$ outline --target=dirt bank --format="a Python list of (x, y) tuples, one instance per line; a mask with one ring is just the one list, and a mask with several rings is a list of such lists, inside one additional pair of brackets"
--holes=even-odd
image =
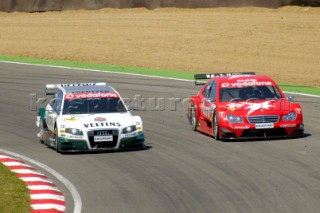
[(144, 7), (152, 9), (162, 7), (193, 8), (223, 7), (235, 7), (248, 6), (271, 7), (273, 8), (281, 6), (290, 5), (320, 6), (320, 0), (0, 0), (0, 11), (12, 12), (15, 11), (23, 11), (27, 12), (34, 11), (50, 11), (74, 9), (99, 9), (107, 7), (120, 8), (129, 8)]
[(92, 62), (100, 63), (180, 70), (196, 72), (210, 72), (253, 71), (269, 75), (279, 82), (304, 85), (320, 86), (320, 62), (319, 58), (320, 46), (320, 8), (286, 7), (279, 9), (268, 9), (249, 7), (247, 8), (182, 9), (157, 9), (153, 10), (139, 9), (107, 9), (84, 11), (47, 12), (43, 13), (0, 13), (0, 55), (7, 55)]

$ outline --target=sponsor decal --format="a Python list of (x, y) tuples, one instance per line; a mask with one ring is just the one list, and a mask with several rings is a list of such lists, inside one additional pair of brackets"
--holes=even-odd
[(251, 109), (248, 111), (248, 115), (249, 115), (253, 112), (259, 110), (265, 109), (267, 110), (271, 110), (269, 109), (273, 107), (273, 105), (269, 103), (272, 101), (265, 101), (267, 102), (257, 103), (246, 103), (247, 106), (246, 109)]
[(76, 99), (96, 98), (119, 98), (119, 95), (117, 93), (113, 92), (91, 92), (87, 93), (82, 93), (70, 94), (66, 94), (64, 97), (65, 100)]
[(284, 124), (279, 126), (282, 128), (291, 128), (296, 127), (296, 124)]
[(94, 141), (97, 142), (114, 141), (113, 140), (113, 136), (112, 135), (109, 135), (105, 136), (94, 136)]
[(302, 109), (300, 108), (295, 108), (295, 110), (297, 114), (301, 114), (302, 113)]
[(94, 121), (101, 122), (103, 122), (107, 120), (106, 118), (101, 117), (98, 117), (94, 118)]
[(248, 126), (234, 126), (233, 129), (238, 130), (242, 130), (251, 128)]
[(80, 139), (84, 137), (81, 135), (69, 135), (68, 138), (71, 139)]
[(274, 128), (274, 124), (272, 123), (257, 123), (256, 125), (255, 123), (255, 128), (258, 129), (270, 129)]
[(87, 128), (102, 127), (119, 127), (121, 126), (120, 122), (98, 122), (94, 123), (84, 123), (84, 127)]
[(223, 118), (224, 116), (225, 118), (225, 112), (223, 111), (221, 112), (219, 112), (219, 116)]
[(242, 103), (231, 103), (227, 105), (228, 108), (226, 109), (233, 111), (234, 111), (239, 108), (243, 107), (245, 105)]
[(264, 109), (268, 111), (274, 108), (274, 105), (271, 104), (271, 101), (264, 101), (266, 102), (258, 103), (250, 103), (252, 102), (246, 103), (231, 103), (227, 105), (227, 109), (231, 111), (234, 111), (238, 110), (244, 106), (245, 106), (245, 109), (249, 109), (248, 114), (249, 115), (253, 112), (258, 110), (262, 110)]
[[(69, 87), (84, 86), (94, 86), (100, 84), (98, 83), (72, 83), (70, 84), (60, 84), (62, 88), (63, 87)], [(57, 86), (59, 85), (54, 85)]]
[(134, 137), (138, 135), (138, 132), (134, 132), (132, 133), (122, 134), (122, 137)]
[(72, 118), (64, 118), (64, 121), (77, 121), (78, 119), (74, 117), (70, 117)]
[(232, 83), (226, 82), (221, 84), (222, 87), (225, 88), (241, 87), (245, 87), (260, 86), (269, 86), (273, 85), (272, 82), (266, 81), (258, 81), (255, 79), (253, 79), (249, 81), (241, 81)]

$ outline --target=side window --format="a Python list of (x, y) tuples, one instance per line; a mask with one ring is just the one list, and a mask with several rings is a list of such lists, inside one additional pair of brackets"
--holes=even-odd
[(205, 89), (204, 94), (203, 94), (206, 98), (210, 98), (215, 100), (216, 98), (216, 90), (217, 92), (216, 86), (216, 82), (213, 81), (209, 83)]
[(56, 114), (60, 114), (61, 110), (62, 103), (63, 99), (63, 92), (60, 90), (58, 90), (54, 98), (54, 100), (52, 100), (51, 105), (53, 109), (58, 113)]
[(217, 89), (216, 82), (212, 82), (211, 91), (210, 89), (209, 98), (215, 100), (216, 100), (216, 95)]
[(208, 84), (207, 85), (204, 91), (203, 95), (207, 98), (208, 98), (210, 93), (211, 89), (212, 82), (211, 82)]

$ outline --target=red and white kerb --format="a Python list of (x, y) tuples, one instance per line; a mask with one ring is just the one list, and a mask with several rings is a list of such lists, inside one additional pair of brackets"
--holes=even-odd
[(28, 165), (24, 163), (24, 162), (2, 154), (0, 152), (0, 162), (9, 168), (12, 172), (16, 173), (18, 177), (24, 181), (29, 189), (30, 193), (31, 207), (32, 211), (31, 213), (65, 213), (66, 204), (64, 196), (54, 183), (49, 180), (45, 175)]

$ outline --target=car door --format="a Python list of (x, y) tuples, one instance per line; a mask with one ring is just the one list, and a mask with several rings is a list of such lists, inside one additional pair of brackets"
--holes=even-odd
[(55, 128), (55, 125), (57, 117), (60, 115), (61, 111), (62, 104), (63, 98), (63, 93), (59, 88), (54, 98), (50, 101), (46, 108), (46, 121), (48, 129), (53, 132)]
[(215, 105), (217, 90), (217, 85), (215, 81), (211, 81), (206, 87), (203, 91), (203, 93), (201, 97), (201, 107), (202, 115), (205, 120), (212, 120), (214, 110), (215, 110), (216, 105)]

